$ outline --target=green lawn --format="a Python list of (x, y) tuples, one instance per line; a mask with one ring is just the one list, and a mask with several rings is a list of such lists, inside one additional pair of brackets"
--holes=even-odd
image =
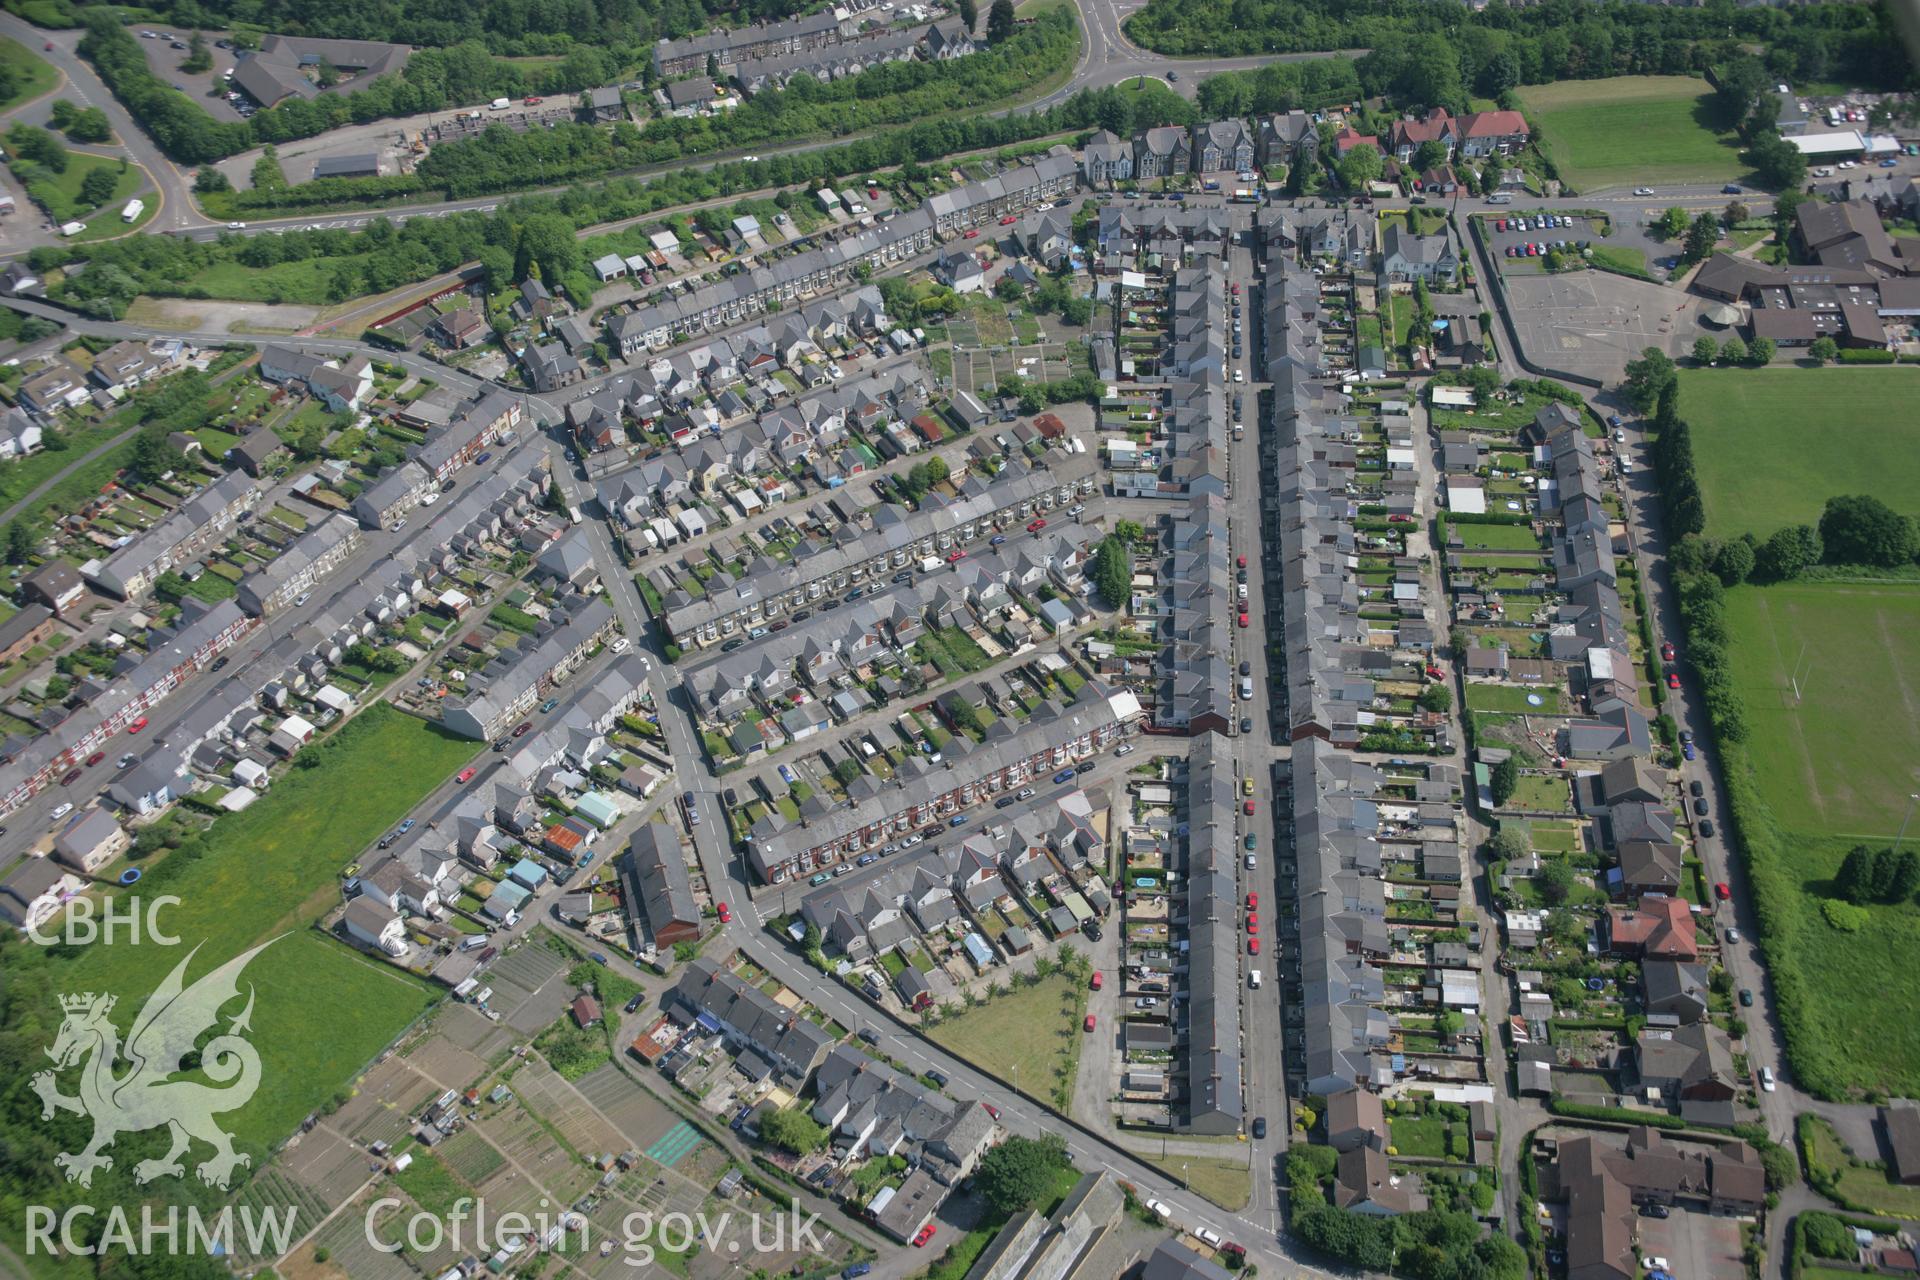
[(1681, 370), (1679, 412), (1692, 429), (1697, 475), (1703, 492), (1710, 534), (1726, 538), (1750, 531), (1762, 538), (1786, 524), (1816, 523), (1828, 497), (1864, 493), (1875, 495), (1899, 511), (1920, 516), (1920, 416), (1911, 411), (1920, 390), (1920, 375), (1908, 367), (1856, 367)]
[[(1906, 811), (1920, 745), (1920, 586), (1895, 583), (1866, 585), (1811, 583), (1735, 589), (1726, 599), (1736, 678), (1751, 729), (1749, 750), (1764, 793), (1781, 823), (1789, 831), (1845, 837), (1893, 835)], [(1802, 701), (1793, 699), (1788, 678), (1804, 647), (1810, 662), (1802, 664)]]
[(1630, 76), (1529, 86), (1518, 91), (1529, 117), (1537, 123), (1541, 147), (1552, 157), (1563, 178), (1583, 192), (1606, 186), (1680, 182), (1723, 182), (1743, 173), (1737, 142), (1731, 135), (1718, 132), (1710, 88), (1703, 80), (1676, 76)]
[(1633, 247), (1596, 244), (1591, 248), (1591, 260), (1595, 266), (1609, 269), (1618, 273), (1645, 279), (1651, 278), (1648, 272), (1646, 255), (1643, 250)]
[(1529, 527), (1517, 525), (1454, 524), (1450, 527), (1461, 535), (1463, 550), (1536, 551), (1540, 549), (1540, 539)]
[[(306, 927), (339, 902), (338, 873), (372, 840), (473, 755), (475, 745), (389, 708), (376, 706), (350, 722), (330, 745), (316, 746), (323, 763), (288, 773), (252, 808), (221, 818), (207, 834), (203, 856), (168, 873), (165, 862), (132, 897), (173, 895), (182, 900), (162, 915), (167, 929), (200, 950), (190, 977), (266, 939), (274, 941), (249, 966), (243, 978), (256, 992), (252, 1038), (261, 1053), (263, 1085), (251, 1104), (226, 1118), (244, 1147), (261, 1152), (291, 1132), (308, 1112), (346, 1085), (354, 1073), (435, 997), (431, 989)], [(127, 1023), (165, 970), (187, 955), (146, 946), (95, 946), (53, 966), (56, 989), (115, 992)]]
[[(100, 234), (108, 234), (129, 229), (119, 219), (120, 206), (144, 186), (146, 181), (143, 171), (129, 164), (123, 171), (119, 160), (72, 151), (66, 172), (58, 174), (34, 164), (16, 164), (16, 171), (22, 178), (31, 196), (45, 206), (58, 222), (88, 218), (98, 212), (98, 218), (110, 220)], [(87, 174), (95, 169), (105, 169), (117, 175), (113, 198), (100, 207), (82, 202), (79, 192)]]
[(54, 88), (58, 81), (58, 75), (52, 66), (22, 44), (10, 38), (0, 37), (0, 61), (11, 67), (17, 73), (20, 89), (13, 96), (0, 100), (0, 110), (9, 109), (18, 104), (38, 97)]
[(265, 269), (248, 268), (236, 262), (217, 263), (201, 271), (182, 284), (204, 291), (206, 297), (233, 300), (322, 305), (335, 301), (330, 290), (331, 282), (341, 264), (354, 265), (360, 258), (351, 256), (335, 258), (315, 258), (284, 262)]
[[(1854, 843), (1886, 847), (1903, 821), (1920, 743), (1920, 719), (1912, 711), (1920, 694), (1920, 585), (1812, 583), (1736, 589), (1726, 597), (1731, 664), (1749, 728), (1749, 741), (1727, 753), (1726, 767), (1751, 813), (1742, 833), (1757, 892), (1765, 896), (1769, 927), (1764, 940), (1771, 970), (1793, 976), (1781, 993), (1792, 1053), (1827, 1092), (1858, 1086), (1908, 1095), (1920, 1089), (1920, 909), (1913, 903), (1866, 907), (1866, 924), (1851, 934), (1833, 928), (1820, 911), (1831, 878)], [(1793, 699), (1787, 678), (1804, 645), (1814, 659), (1801, 702)]]
[[(1859, 1155), (1842, 1144), (1828, 1122), (1816, 1117), (1802, 1117), (1803, 1133), (1811, 1149), (1809, 1153), (1816, 1168), (1834, 1172), (1840, 1197), (1871, 1211), (1909, 1220), (1920, 1218), (1920, 1188), (1892, 1182), (1884, 1169), (1861, 1163)], [(1850, 1274), (1837, 1272), (1825, 1272), (1829, 1275)], [(1877, 1158), (1877, 1153), (1869, 1153), (1869, 1158)]]
[(1252, 1177), (1246, 1162), (1224, 1157), (1206, 1157), (1169, 1154), (1163, 1157), (1144, 1155), (1139, 1157), (1177, 1177), (1184, 1177), (1192, 1189), (1204, 1198), (1231, 1212), (1237, 1212), (1246, 1206), (1252, 1191)]
[(1476, 683), (1466, 685), (1466, 704), (1469, 710), (1519, 714), (1550, 715), (1563, 713), (1563, 698), (1559, 689), (1549, 686), (1530, 687)]
[(1034, 985), (1013, 990), (959, 1016), (946, 1019), (926, 1032), (933, 1040), (1010, 1083), (1017, 1075), (1020, 1091), (1046, 1098), (1058, 1082), (1062, 1071), (1071, 1074), (1079, 1054), (1086, 994), (1083, 983), (1057, 973)]
[(1448, 1122), (1437, 1116), (1402, 1116), (1390, 1118), (1390, 1131), (1391, 1145), (1398, 1155), (1443, 1158), (1448, 1154), (1447, 1134)]

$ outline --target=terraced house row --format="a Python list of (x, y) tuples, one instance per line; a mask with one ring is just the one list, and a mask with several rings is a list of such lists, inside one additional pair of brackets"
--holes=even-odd
[(939, 765), (922, 758), (909, 759), (877, 793), (848, 806), (795, 822), (773, 812), (756, 823), (745, 840), (748, 865), (763, 882), (779, 885), (932, 825), (944, 824), (978, 804), (1090, 758), (1123, 736), (1141, 713), (1136, 698), (1089, 681), (1072, 704), (1042, 703), (1024, 725), (1000, 718), (987, 727), (979, 742), (957, 733), (944, 748)]
[(662, 622), (671, 641), (687, 649), (709, 646), (762, 625), (769, 625), (820, 599), (879, 582), (929, 556), (946, 556), (1039, 514), (1094, 493), (1094, 481), (1090, 473), (1072, 481), (1043, 468), (1011, 463), (989, 482), (969, 473), (954, 500), (929, 495), (916, 512), (892, 503), (875, 508), (872, 530), (834, 546), (802, 545), (788, 562), (757, 560), (738, 581), (718, 574), (708, 582), (708, 596), (666, 610)]

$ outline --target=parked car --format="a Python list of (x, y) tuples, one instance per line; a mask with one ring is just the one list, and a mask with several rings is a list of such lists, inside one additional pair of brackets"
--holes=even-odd
[(128, 734), (137, 734), (144, 730), (150, 722), (148, 717), (144, 716), (140, 716), (133, 721), (129, 726), (127, 730)]
[(82, 775), (82, 770), (78, 768), (74, 768), (67, 773), (61, 778), (61, 785), (66, 786), (70, 786), (79, 781)]
[(1697, 829), (1700, 836), (1706, 838), (1710, 838), (1714, 836), (1715, 832), (1715, 828), (1711, 819), (1702, 819), (1699, 823)]
[(1665, 661), (1670, 662), (1675, 661), (1677, 653), (1674, 645), (1670, 642), (1663, 642), (1660, 648), (1661, 657)]
[(101, 751), (96, 751), (86, 758), (85, 763), (85, 767), (91, 767), (100, 763), (105, 757), (105, 753)]
[(72, 812), (74, 807), (72, 803), (68, 802), (64, 802), (52, 809), (51, 818), (56, 821), (66, 816)]
[(1754, 997), (1753, 992), (1749, 989), (1743, 988), (1738, 991), (1739, 1004), (1743, 1007), (1752, 1007), (1754, 1003)]
[(468, 766), (459, 772), (455, 777), (454, 781), (458, 784), (465, 784), (471, 781), (478, 771), (474, 766)]
[(1255, 1140), (1264, 1140), (1267, 1135), (1267, 1122), (1265, 1117), (1256, 1117), (1253, 1122), (1252, 1129), (1252, 1135)]
[(1731, 895), (1730, 887), (1727, 882), (1716, 882), (1714, 885), (1714, 892), (1717, 899), (1721, 901), (1726, 901), (1730, 899)]
[(731, 923), (731, 916), (730, 909), (727, 903), (723, 901), (716, 904), (716, 912), (721, 924), (726, 924)]
[[(917, 1232), (912, 1241), (914, 1247), (923, 1249), (936, 1233), (936, 1223), (927, 1223)], [(968, 231), (968, 237), (974, 236), (976, 232)]]
[(1709, 811), (1707, 803), (1702, 797), (1694, 797), (1692, 804), (1693, 811), (1696, 816), (1703, 817), (1707, 816)]
[(1083, 1027), (1084, 1031), (1090, 1033), (1095, 1031), (1097, 1024), (1096, 1015), (1089, 1013), (1084, 1017)]

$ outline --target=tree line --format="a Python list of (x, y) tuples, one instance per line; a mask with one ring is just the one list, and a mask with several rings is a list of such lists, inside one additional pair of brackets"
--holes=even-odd
[[(55, 297), (85, 314), (104, 318), (121, 314), (137, 294), (194, 298), (214, 296), (191, 282), (209, 268), (229, 262), (264, 271), (284, 263), (326, 259), (334, 263), (324, 302), (397, 288), (478, 260), (490, 289), (505, 288), (537, 270), (544, 280), (562, 280), (582, 267), (575, 230), (768, 187), (791, 188), (775, 200), (801, 199), (816, 187), (898, 165), (902, 180), (912, 186), (931, 180), (926, 164), (963, 152), (1006, 146), (1066, 130), (1090, 128), (1115, 90), (1085, 91), (1045, 112), (991, 117), (936, 118), (833, 147), (704, 169), (683, 169), (650, 179), (624, 177), (506, 201), (493, 212), (461, 211), (443, 217), (410, 219), (400, 226), (378, 217), (362, 230), (295, 230), (202, 240), (168, 236), (133, 236), (94, 244), (41, 246), (28, 256), (38, 273), (83, 260), (90, 269), (55, 286)], [(1143, 127), (1192, 108), (1169, 93), (1127, 94)], [(1084, 387), (1056, 384), (1067, 399), (1084, 399)], [(302, 195), (338, 181), (302, 184)], [(1049, 386), (1033, 393), (1043, 399), (1056, 390)]]
[(1389, 0), (1151, 0), (1125, 23), (1134, 41), (1163, 53), (1233, 55), (1367, 47), (1360, 69), (1368, 94), (1387, 92), (1408, 102), (1464, 108), (1467, 91), (1492, 99), (1519, 85), (1630, 74), (1685, 74), (1726, 63), (1748, 45), (1765, 45), (1763, 65), (1770, 79), (1839, 80), (1892, 87), (1910, 83), (1912, 71), (1885, 4), (1824, 3), (1795, 6), (1737, 6), (1729, 0), (1693, 7), (1555, 0), (1532, 6), (1491, 5), (1477, 12), (1454, 0), (1402, 4)]
[[(396, 42), (434, 49), (476, 40), (495, 53), (508, 56), (563, 56), (578, 47), (651, 46), (658, 38), (688, 35), (721, 23), (743, 25), (791, 16), (797, 7), (789, 0), (490, 0), (484, 5), (460, 0), (176, 0), (164, 10), (167, 22), (184, 29), (252, 28), (263, 31), (289, 31), (314, 36)], [(108, 7), (104, 5), (71, 5), (78, 25)], [(159, 23), (158, 14), (145, 20)]]

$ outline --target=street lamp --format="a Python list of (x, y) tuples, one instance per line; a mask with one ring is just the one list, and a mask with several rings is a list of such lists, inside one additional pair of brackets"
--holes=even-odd
[(1920, 793), (1910, 793), (1908, 805), (1895, 841), (1891, 851), (1897, 853), (1904, 838), (1905, 832), (1913, 814), (1916, 801), (1920, 801)]

